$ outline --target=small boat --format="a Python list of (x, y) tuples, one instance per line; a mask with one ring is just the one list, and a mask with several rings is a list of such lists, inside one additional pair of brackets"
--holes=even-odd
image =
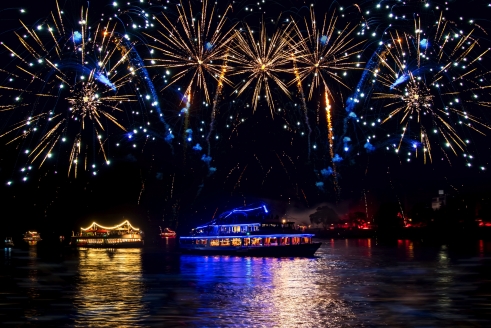
[(4, 246), (7, 248), (9, 248), (14, 247), (14, 243), (12, 237), (6, 237), (4, 242)]
[(168, 228), (164, 228), (163, 232), (160, 226), (160, 234), (161, 238), (175, 238), (176, 236), (176, 232)]
[(38, 232), (34, 231), (27, 231), (23, 236), (23, 240), (25, 241), (31, 246), (37, 245), (38, 242), (42, 240), (40, 235)]
[(209, 223), (192, 229), (189, 236), (180, 236), (179, 241), (179, 246), (182, 252), (198, 254), (223, 254), (232, 255), (288, 257), (293, 256), (313, 256), (322, 243), (311, 241), (314, 234), (304, 233), (296, 227), (294, 222), (285, 222), (287, 220), (271, 219), (265, 204), (259, 204), (234, 209), (223, 213)]
[(117, 225), (110, 227), (103, 226), (95, 222), (93, 222), (88, 228), (81, 228), (80, 233), (72, 233), (70, 244), (75, 247), (108, 248), (142, 247), (144, 243), (143, 237), (145, 233), (138, 228), (133, 227), (127, 219), (125, 221)]

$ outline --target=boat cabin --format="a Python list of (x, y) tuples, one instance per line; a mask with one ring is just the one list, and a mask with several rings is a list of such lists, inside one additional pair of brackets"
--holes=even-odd
[(125, 221), (117, 225), (109, 227), (101, 225), (95, 222), (86, 228), (81, 228), (80, 233), (73, 233), (72, 238), (72, 243), (77, 246), (90, 246), (94, 247), (101, 246), (113, 246), (115, 247), (127, 245), (136, 245), (143, 244), (143, 232), (138, 228), (133, 227), (127, 219)]

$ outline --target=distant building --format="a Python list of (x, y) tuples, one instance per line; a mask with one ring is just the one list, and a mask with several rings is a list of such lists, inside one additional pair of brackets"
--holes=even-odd
[(446, 195), (444, 192), (444, 190), (439, 190), (438, 195), (437, 197), (432, 198), (432, 208), (433, 210), (437, 210), (441, 208), (442, 206), (446, 205)]

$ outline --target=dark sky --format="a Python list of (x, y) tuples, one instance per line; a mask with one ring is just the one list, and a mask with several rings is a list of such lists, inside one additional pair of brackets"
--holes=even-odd
[[(350, 96), (373, 92), (370, 82), (361, 83), (364, 70), (351, 70), (344, 81), (348, 87), (333, 85), (332, 114), (334, 149), (344, 160), (334, 163), (338, 178), (323, 176), (322, 170), (333, 166), (329, 152), (327, 124), (322, 107), (322, 95), (315, 96), (307, 104), (312, 132), (310, 155), (305, 134), (307, 130), (298, 92), (292, 87), (292, 97), (288, 98), (276, 87), (271, 87), (276, 109), (273, 116), (265, 101), (260, 101), (256, 112), (251, 107), (251, 89), (239, 97), (232, 95), (234, 88), (226, 86), (220, 98), (210, 150), (212, 172), (202, 158), (208, 151), (199, 129), (208, 129), (211, 115), (210, 107), (202, 104), (204, 93), (195, 92), (188, 119), (180, 114), (182, 108), (180, 87), (185, 88), (185, 79), (163, 91), (162, 70), (148, 67), (149, 76), (158, 92), (165, 122), (176, 137), (171, 144), (165, 141), (165, 125), (144, 101), (122, 106), (121, 123), (128, 123), (128, 133), (149, 121), (153, 123), (145, 135), (128, 140), (128, 134), (112, 127), (107, 128), (107, 153), (112, 165), (101, 165), (101, 154), (97, 150), (97, 140), (92, 140), (91, 151), (98, 160), (96, 169), (80, 170), (77, 178), (68, 177), (69, 150), (60, 150), (53, 160), (39, 167), (39, 160), (31, 164), (23, 150), (39, 141), (39, 136), (5, 145), (12, 137), (2, 137), (0, 170), (1, 205), (8, 214), (8, 230), (49, 227), (73, 230), (96, 219), (115, 223), (125, 216), (144, 226), (175, 224), (177, 219), (182, 226), (231, 207), (261, 199), (277, 203), (277, 211), (283, 214), (290, 207), (312, 210), (319, 204), (328, 203), (347, 209), (364, 210), (366, 201), (372, 214), (379, 203), (398, 200), (407, 208), (420, 201), (429, 204), (440, 188), (451, 193), (489, 192), (490, 183), (488, 165), (490, 157), (489, 138), (467, 130), (461, 136), (472, 141), (468, 149), (444, 155), (439, 149), (443, 141), (434, 141), (433, 162), (424, 164), (421, 156), (408, 162), (404, 143), (399, 155), (385, 148), (399, 141), (396, 133), (402, 126), (391, 122), (373, 129), (353, 120), (348, 120), (347, 103)], [(354, 43), (366, 40), (360, 47), (360, 61), (368, 64), (386, 31), (413, 32), (415, 18), (430, 22), (437, 20), (440, 12), (467, 31), (474, 29), (479, 48), (485, 49), (491, 46), (486, 30), (491, 24), (488, 19), (491, 9), (485, 1), (455, 1), (440, 5), (436, 2), (408, 1), (338, 2), (266, 1), (234, 1), (226, 26), (249, 24), (252, 29), (258, 29), (263, 19), (269, 35), (293, 19), (302, 26), (312, 2), (320, 21), (325, 11), (330, 16), (334, 9), (339, 16), (337, 26), (343, 27), (349, 22), (355, 29), (352, 35)], [(162, 11), (173, 17), (175, 2), (145, 1), (119, 2), (115, 7), (111, 1), (58, 1), (73, 29), (77, 28), (81, 6), (89, 6), (89, 16), (93, 25), (117, 14), (120, 34), (127, 33), (141, 58), (148, 58), (152, 40), (141, 32), (157, 36), (158, 26), (145, 28), (145, 12), (161, 18)], [(1, 40), (12, 49), (23, 49), (14, 33), (25, 34), (19, 19), (32, 29), (50, 17), (50, 11), (56, 12), (56, 1), (20, 1), (3, 3), (0, 12)], [(27, 116), (33, 105), (0, 112), (2, 134)], [(2, 47), (0, 55), (4, 64), (0, 84), (4, 86), (21, 63)], [(357, 115), (369, 117), (371, 106), (378, 106), (377, 113), (383, 112), (383, 105), (363, 99), (353, 110)], [(472, 103), (466, 108), (482, 122), (489, 124), (487, 108)], [(2, 89), (0, 101), (4, 106), (12, 103), (15, 92)], [(371, 142), (376, 149), (367, 153), (366, 138), (377, 135)], [(140, 82), (140, 91), (150, 93), (148, 84)], [(193, 142), (188, 142), (186, 129), (193, 130)], [(472, 167), (468, 167), (469, 159), (462, 154), (473, 154)], [(349, 137), (349, 151), (345, 151), (344, 137)], [(489, 56), (480, 67), (491, 67)], [(218, 12), (225, 10), (225, 1), (218, 6)], [(279, 75), (286, 82), (292, 79), (286, 75)], [(199, 142), (203, 150), (192, 150)], [(489, 92), (482, 91), (485, 100)], [(41, 111), (50, 111), (47, 105)]]

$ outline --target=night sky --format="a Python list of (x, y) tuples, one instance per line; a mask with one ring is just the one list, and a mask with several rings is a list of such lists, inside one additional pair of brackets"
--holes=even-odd
[[(489, 129), (482, 125), (477, 131), (460, 127), (457, 120), (448, 120), (467, 147), (444, 152), (446, 140), (432, 136), (432, 161), (425, 164), (420, 152), (417, 158), (413, 147), (420, 133), (413, 128), (405, 137), (397, 154), (392, 145), (400, 143), (401, 117), (373, 126), (369, 123), (388, 116), (387, 104), (374, 96), (382, 87), (363, 75), (376, 51), (382, 56), (380, 41), (388, 42), (392, 33), (414, 33), (415, 21), (422, 21), (422, 29), (429, 32), (443, 10), (446, 20), (464, 35), (474, 31), (467, 41), (475, 44), (462, 71), (454, 76), (466, 82), (458, 105), (484, 125), (491, 123), (488, 104), (491, 62), (490, 54), (484, 54), (474, 72), (470, 61), (491, 46), (489, 35), (491, 7), (484, 1), (425, 2), (421, 1), (365, 1), (352, 5), (348, 0), (333, 3), (296, 1), (234, 1), (224, 28), (245, 28), (244, 22), (258, 32), (263, 20), (269, 37), (277, 28), (284, 29), (292, 19), (305, 31), (304, 17), (309, 22), (309, 8), (313, 3), (320, 25), (325, 12), (329, 19), (334, 10), (339, 17), (336, 26), (342, 29), (350, 22), (352, 45), (360, 43), (351, 59), (360, 63), (358, 69), (348, 69), (342, 85), (330, 79), (333, 150), (342, 160), (333, 162), (330, 154), (323, 88), (316, 89), (312, 98), (306, 101), (311, 134), (309, 151), (305, 118), (300, 95), (294, 84), (289, 86), (290, 98), (270, 79), (274, 110), (261, 98), (254, 112), (252, 104), (254, 83), (239, 96), (233, 93), (247, 74), (229, 77), (233, 85), (225, 85), (218, 99), (209, 152), (211, 162), (207, 162), (208, 149), (205, 137), (210, 127), (212, 102), (206, 104), (204, 90), (194, 87), (187, 115), (182, 111), (186, 106), (183, 92), (190, 78), (186, 76), (166, 88), (165, 68), (152, 66), (150, 59), (159, 58), (159, 51), (151, 52), (152, 46), (161, 46), (148, 36), (158, 37), (162, 29), (155, 20), (147, 19), (153, 26), (146, 26), (145, 13), (163, 20), (162, 12), (166, 13), (172, 22), (176, 21), (176, 1), (118, 1), (117, 7), (110, 1), (58, 1), (63, 12), (66, 30), (77, 31), (81, 7), (89, 7), (89, 25), (116, 23), (118, 35), (127, 35), (135, 50), (123, 68), (147, 66), (148, 78), (138, 73), (126, 88), (135, 91), (137, 101), (120, 104), (121, 111), (111, 112), (125, 128), (125, 132), (104, 118), (104, 148), (111, 165), (106, 165), (97, 139), (88, 127), (79, 133), (86, 147), (82, 152), (89, 161), (87, 171), (79, 167), (76, 178), (69, 170), (71, 148), (58, 143), (53, 149), (53, 155), (42, 164), (40, 158), (33, 161), (25, 151), (34, 149), (48, 129), (48, 121), (39, 121), (37, 129), (23, 139), (21, 129), (8, 133), (16, 124), (31, 116), (68, 107), (66, 97), (53, 91), (53, 74), (33, 66), (29, 68), (39, 79), (21, 70), (33, 57), (15, 36), (27, 34), (21, 23), (34, 30), (53, 19), (49, 13), (57, 13), (56, 1), (3, 1), (0, 11), (0, 41), (9, 47), (1, 47), (0, 105), (9, 107), (21, 94), (20, 106), (0, 112), (0, 141), (0, 187), (4, 234), (17, 234), (28, 230), (67, 233), (95, 220), (105, 224), (118, 223), (124, 217), (150, 231), (157, 231), (159, 225), (185, 229), (229, 208), (261, 200), (272, 203), (274, 213), (312, 213), (319, 204), (331, 204), (342, 215), (350, 211), (366, 211), (372, 216), (381, 202), (398, 201), (405, 209), (422, 202), (429, 205), (440, 189), (458, 195), (471, 194), (484, 197), (490, 193), (490, 164)], [(48, 55), (39, 55), (54, 61), (55, 47), (47, 31), (42, 38)], [(439, 65), (428, 64), (412, 71), (416, 75), (427, 76)], [(158, 95), (159, 110), (144, 98), (152, 92), (152, 84)], [(62, 136), (73, 140), (78, 133), (71, 122)], [(286, 84), (292, 80), (292, 73), (278, 72), (278, 78)], [(215, 96), (217, 82), (209, 77), (210, 95)], [(36, 96), (32, 89), (37, 87), (54, 98)], [(216, 13), (223, 13), (230, 2), (220, 1)], [(40, 47), (31, 34), (25, 40), (35, 48)], [(200, 11), (200, 2), (192, 1), (194, 15)], [(360, 100), (350, 110), (350, 97)], [(171, 141), (166, 140), (170, 128), (174, 137)], [(309, 77), (303, 83), (308, 94)], [(336, 175), (324, 173), (334, 167)], [(27, 62), (10, 54), (12, 50)], [(457, 62), (461, 46), (453, 58)], [(469, 91), (471, 83), (478, 90)], [(179, 70), (173, 67), (171, 75)], [(219, 20), (215, 16), (212, 26)]]

